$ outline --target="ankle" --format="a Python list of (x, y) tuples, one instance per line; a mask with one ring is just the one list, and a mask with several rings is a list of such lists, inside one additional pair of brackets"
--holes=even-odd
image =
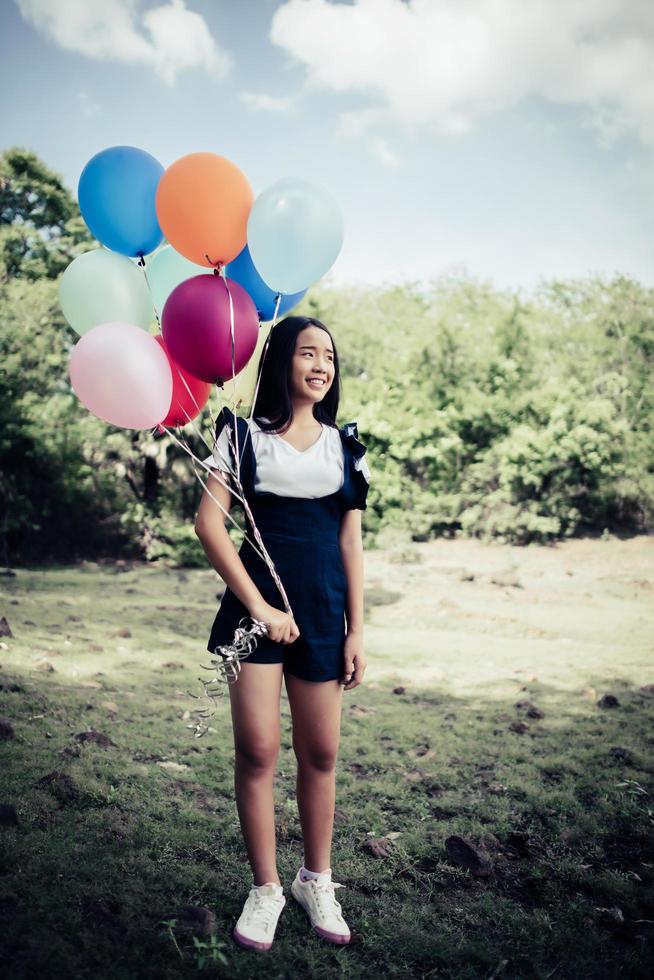
[(313, 879), (316, 880), (323, 874), (327, 873), (331, 875), (331, 867), (327, 867), (322, 871), (314, 871), (307, 869), (307, 867), (303, 865), (301, 868), (299, 873), (301, 881), (305, 881)]

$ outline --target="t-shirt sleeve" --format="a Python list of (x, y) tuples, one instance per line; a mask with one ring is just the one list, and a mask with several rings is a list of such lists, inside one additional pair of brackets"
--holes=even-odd
[(211, 467), (215, 467), (224, 472), (228, 473), (232, 472), (230, 449), (230, 437), (229, 426), (225, 425), (215, 443), (213, 452), (202, 461)]
[(354, 468), (356, 473), (356, 477), (355, 481), (356, 487), (355, 503), (352, 505), (354, 509), (359, 509), (363, 510), (367, 509), (367, 499), (371, 476), (370, 470), (364, 454), (354, 459)]
[(355, 468), (360, 471), (363, 475), (367, 483), (370, 484), (371, 482), (371, 474), (369, 466), (367, 461), (365, 455), (355, 460)]

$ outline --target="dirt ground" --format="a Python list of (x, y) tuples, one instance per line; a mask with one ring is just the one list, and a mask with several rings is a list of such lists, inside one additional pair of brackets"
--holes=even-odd
[(365, 634), (369, 666), (365, 676), (372, 683), (388, 678), (473, 695), (477, 688), (484, 699), (514, 692), (517, 682), (531, 678), (561, 691), (605, 686), (618, 678), (637, 685), (654, 682), (654, 538), (645, 536), (622, 540), (617, 538), (572, 540), (549, 546), (514, 547), (469, 540), (440, 540), (412, 546), (407, 550), (367, 550), (365, 557), (366, 602), (370, 608)]
[[(365, 552), (365, 650), (368, 662), (364, 683), (374, 685), (399, 684), (429, 688), (480, 703), (514, 696), (528, 684), (543, 696), (581, 695), (593, 701), (614, 686), (654, 684), (654, 537), (579, 539), (548, 546), (515, 547), (463, 539), (410, 544), (397, 543)], [(0, 663), (8, 670), (49, 659), (64, 676), (79, 679), (107, 669), (108, 655), (115, 670), (147, 670), (172, 658), (193, 665), (208, 661), (206, 642), (224, 586), (214, 569), (171, 569), (164, 565), (119, 563), (36, 570), (18, 570), (15, 578), (2, 581), (0, 615), (6, 615), (14, 634), (3, 639)]]

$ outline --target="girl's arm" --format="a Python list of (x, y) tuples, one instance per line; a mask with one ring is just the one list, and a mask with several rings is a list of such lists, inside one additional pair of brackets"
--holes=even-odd
[(363, 599), (363, 584), (364, 578), (362, 533), (361, 529), (362, 511), (357, 509), (349, 509), (344, 513), (339, 534), (339, 544), (348, 586), (346, 604), (347, 634), (363, 633), (364, 604)]

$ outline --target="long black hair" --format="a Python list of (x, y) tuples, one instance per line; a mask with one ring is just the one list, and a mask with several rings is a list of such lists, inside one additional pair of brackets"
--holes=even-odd
[[(335, 427), (340, 395), (340, 377), (338, 353), (331, 333), (319, 319), (307, 316), (287, 316), (272, 327), (258, 365), (257, 378), (259, 385), (253, 413), (257, 423), (263, 431), (284, 430), (293, 418), (291, 391), (292, 361), (295, 352), (297, 336), (306, 326), (315, 326), (325, 331), (330, 338), (334, 354), (334, 376), (331, 384), (323, 399), (313, 405), (313, 415), (321, 423)], [(262, 423), (262, 418), (269, 419)]]

